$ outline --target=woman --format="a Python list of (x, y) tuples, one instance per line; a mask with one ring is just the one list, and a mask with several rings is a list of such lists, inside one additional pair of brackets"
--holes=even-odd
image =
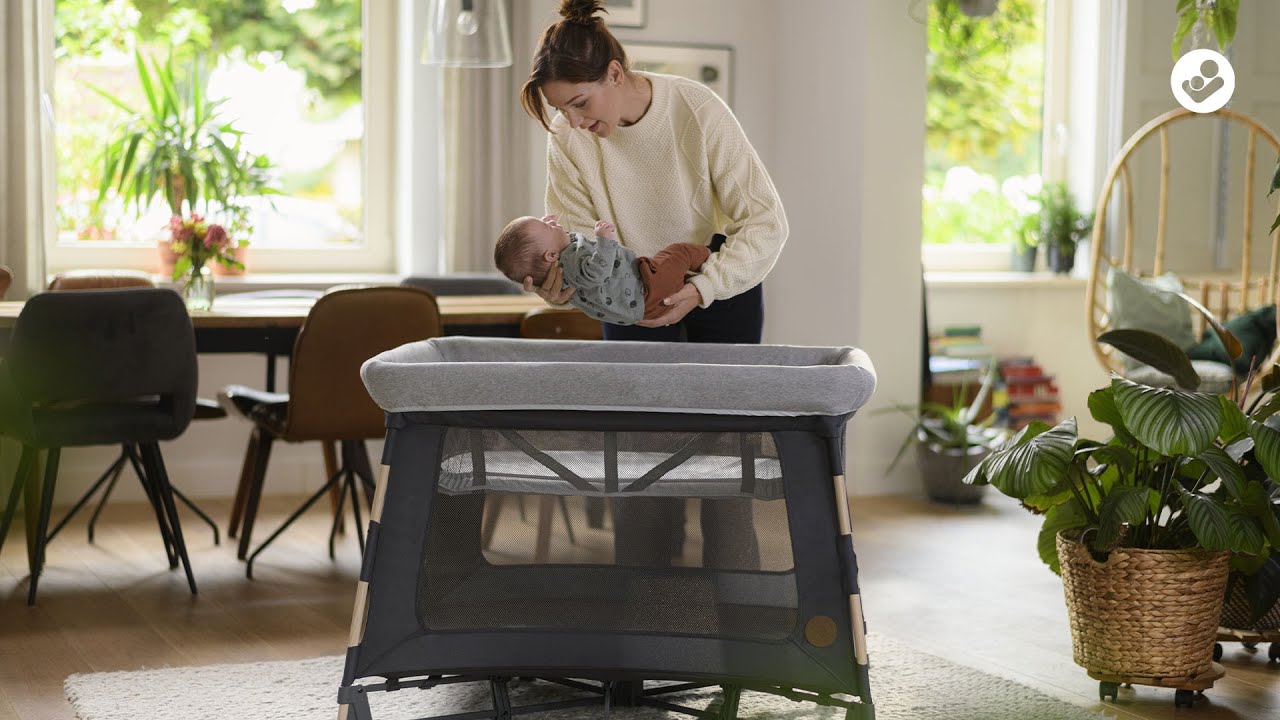
[[(670, 310), (634, 326), (603, 325), (605, 340), (761, 343), (763, 322), (762, 282), (777, 260), (788, 234), (787, 218), (768, 174), (729, 108), (710, 89), (689, 79), (630, 70), (624, 49), (596, 14), (604, 8), (600, 0), (561, 0), (561, 20), (543, 31), (521, 99), (526, 112), (549, 131), (546, 211), (568, 230), (584, 231), (601, 218), (613, 222), (620, 243), (641, 255), (651, 255), (674, 242), (709, 244), (713, 254), (679, 291), (662, 301)], [(750, 522), (750, 504), (745, 501), (704, 502), (703, 524), (710, 556), (724, 526)], [(571, 294), (556, 266), (538, 288), (526, 277), (524, 286), (553, 304), (563, 304)], [(631, 518), (652, 512), (682, 517), (682, 504), (632, 498), (626, 515)], [(706, 565), (720, 565), (719, 560), (753, 562), (754, 535), (732, 551), (737, 558), (706, 558)], [(708, 506), (719, 519), (736, 521), (708, 523)], [(559, 112), (548, 120), (547, 104)]]

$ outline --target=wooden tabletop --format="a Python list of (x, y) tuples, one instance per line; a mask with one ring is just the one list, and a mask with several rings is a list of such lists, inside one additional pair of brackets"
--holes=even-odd
[[(192, 312), (193, 326), (201, 328), (300, 327), (314, 302), (310, 299), (234, 300), (234, 295), (216, 298), (213, 310)], [(465, 296), (442, 296), (437, 299), (444, 325), (518, 325), (526, 312), (532, 309), (545, 306), (544, 302), (534, 294), (521, 295)], [(0, 328), (12, 328), (24, 304), (20, 301), (2, 301), (0, 305)]]

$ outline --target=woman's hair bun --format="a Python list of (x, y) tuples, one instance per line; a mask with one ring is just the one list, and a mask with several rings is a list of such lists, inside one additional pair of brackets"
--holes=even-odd
[(591, 26), (597, 22), (596, 13), (602, 10), (606, 12), (602, 0), (561, 0), (559, 13), (566, 22)]

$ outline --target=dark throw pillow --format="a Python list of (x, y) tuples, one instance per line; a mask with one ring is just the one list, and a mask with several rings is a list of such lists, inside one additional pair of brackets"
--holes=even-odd
[[(1260, 364), (1268, 358), (1276, 340), (1276, 307), (1274, 304), (1257, 308), (1233, 318), (1222, 324), (1242, 343), (1243, 355), (1234, 362), (1234, 369), (1240, 376), (1247, 373), (1251, 364)], [(1194, 360), (1211, 360), (1223, 363), (1230, 362), (1225, 349), (1215, 333), (1210, 328), (1206, 328), (1199, 343), (1187, 349), (1188, 356)]]

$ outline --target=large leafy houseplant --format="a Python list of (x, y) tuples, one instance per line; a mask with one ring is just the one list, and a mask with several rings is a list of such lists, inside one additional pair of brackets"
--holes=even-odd
[[(1117, 548), (1231, 550), (1235, 567), (1252, 569), (1263, 580), (1251, 589), (1256, 608), (1271, 607), (1280, 591), (1279, 573), (1256, 571), (1275, 560), (1272, 550), (1280, 549), (1280, 486), (1269, 478), (1280, 477), (1279, 380), (1274, 372), (1260, 382), (1262, 393), (1253, 393), (1254, 374), (1230, 396), (1195, 392), (1200, 382), (1184, 351), (1166, 339), (1143, 330), (1123, 329), (1102, 334), (1100, 340), (1172, 376), (1179, 387), (1157, 388), (1113, 376), (1109, 385), (1090, 394), (1088, 405), (1093, 418), (1110, 426), (1114, 434), (1106, 442), (1079, 438), (1075, 417), (1053, 426), (1034, 422), (994, 452), (965, 478), (967, 483), (990, 484), (1045, 518), (1038, 540), (1039, 555), (1054, 572), (1061, 572), (1054, 539), (1063, 531), (1078, 536), (1098, 558)], [(1233, 359), (1241, 354), (1240, 342), (1203, 310)]]
[[(273, 194), (269, 179), (270, 163), (266, 157), (248, 152), (242, 145), (243, 132), (221, 117), (218, 110), (224, 100), (209, 100), (205, 95), (198, 63), (193, 63), (186, 73), (179, 73), (171, 56), (162, 63), (135, 52), (136, 74), (146, 102), (141, 110), (97, 87), (93, 90), (127, 114), (116, 137), (104, 147), (101, 157), (102, 177), (96, 203), (101, 204), (113, 186), (127, 208), (132, 204), (138, 216), (144, 213), (158, 193), (163, 196), (174, 220), (171, 226), (204, 222), (197, 214), (224, 213), (229, 236), (242, 235), (227, 246), (229, 251), (208, 257), (232, 268), (240, 265), (229, 248), (246, 241), (250, 217), (243, 198), (252, 194)], [(175, 263), (174, 278), (179, 279), (185, 273), (200, 271), (199, 263)], [(174, 234), (169, 242), (181, 242)]]

